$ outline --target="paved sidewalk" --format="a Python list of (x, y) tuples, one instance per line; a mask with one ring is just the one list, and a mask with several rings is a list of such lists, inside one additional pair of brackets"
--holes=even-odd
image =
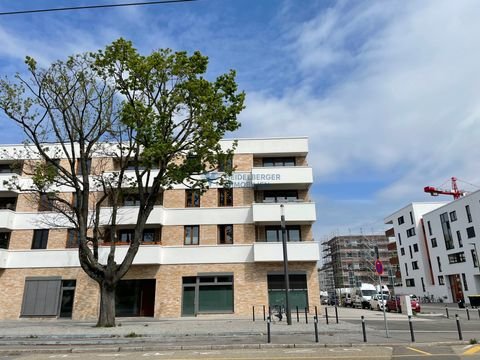
[[(389, 345), (400, 344), (409, 344), (411, 341), (407, 316), (400, 314), (388, 313), (390, 336), (386, 336), (383, 323), (383, 313), (375, 311), (339, 308), (339, 324), (335, 323), (334, 308), (328, 308), (330, 325), (326, 324), (324, 307), (321, 315), (318, 323), (319, 343), (315, 342), (313, 316), (309, 316), (307, 325), (304, 315), (299, 317), (299, 323), (294, 313), (292, 326), (286, 325), (285, 321), (271, 323), (271, 344), (267, 344), (267, 323), (263, 321), (263, 316), (254, 322), (250, 319), (213, 316), (157, 320), (149, 318), (118, 318), (116, 328), (96, 328), (94, 322), (48, 319), (44, 320), (32, 319), (21, 319), (14, 321), (0, 321), (0, 355), (17, 351), (71, 352), (84, 351), (94, 348), (116, 349), (116, 351), (182, 349), (199, 349), (260, 347), (350, 346), (364, 344), (361, 325), (360, 316), (365, 316), (368, 345), (379, 344)], [(458, 343), (458, 337), (455, 326), (455, 320), (443, 318), (428, 318), (414, 317), (414, 323), (417, 343)], [(475, 338), (480, 339), (480, 320), (463, 322), (465, 341)]]

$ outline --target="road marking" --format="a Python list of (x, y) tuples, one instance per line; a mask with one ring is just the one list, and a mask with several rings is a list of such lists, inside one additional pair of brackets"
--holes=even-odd
[(464, 352), (463, 353), (462, 355), (469, 355), (474, 354), (478, 352), (480, 352), (480, 345), (476, 345), (472, 347)]
[(146, 353), (141, 356), (147, 357), (152, 356), (170, 356), (174, 354), (174, 352), (165, 353), (161, 353), (157, 352), (155, 353)]
[(360, 352), (363, 350), (356, 348), (332, 348), (328, 350), (331, 352)]
[(284, 350), (285, 355), (286, 354), (299, 353), (313, 353), (317, 351), (313, 349), (297, 349), (295, 350)]
[(426, 355), (430, 355), (428, 356), (432, 355), (432, 354), (418, 349), (410, 347), (406, 347), (407, 349), (420, 353)]

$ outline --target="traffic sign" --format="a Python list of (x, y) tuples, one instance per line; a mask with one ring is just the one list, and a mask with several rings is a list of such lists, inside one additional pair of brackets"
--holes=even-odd
[(382, 275), (383, 273), (383, 265), (381, 261), (380, 260), (376, 260), (375, 264), (375, 268), (378, 275)]

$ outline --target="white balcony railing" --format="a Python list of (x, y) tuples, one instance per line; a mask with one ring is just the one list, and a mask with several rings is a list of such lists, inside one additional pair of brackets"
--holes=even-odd
[[(316, 216), (315, 203), (311, 202), (287, 202), (283, 203), (285, 211), (285, 219), (287, 222), (301, 224), (310, 224), (316, 220)], [(255, 203), (252, 205), (253, 211), (253, 221), (257, 223), (261, 222), (266, 223), (276, 223), (280, 221), (281, 217), (280, 203)]]
[(289, 189), (298, 188), (308, 188), (309, 185), (313, 183), (313, 172), (311, 167), (292, 166), (290, 167), (258, 167), (252, 169), (252, 183), (254, 186), (277, 185), (275, 186), (284, 185), (289, 185)]
[(0, 228), (3, 229), (12, 229), (14, 225), (15, 216), (15, 212), (11, 210), (6, 209), (2, 209), (1, 211), (0, 209)]
[[(315, 242), (309, 241), (307, 242), (289, 242), (287, 245), (288, 261), (320, 261), (319, 243)], [(266, 242), (262, 243), (254, 243), (254, 262), (270, 262), (283, 261), (283, 248), (281, 242)]]

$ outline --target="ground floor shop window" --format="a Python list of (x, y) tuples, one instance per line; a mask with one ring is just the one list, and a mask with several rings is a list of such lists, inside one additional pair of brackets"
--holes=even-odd
[(116, 315), (120, 317), (135, 317), (139, 316), (154, 317), (155, 291), (156, 279), (138, 279), (136, 280), (121, 280), (118, 284), (116, 290)]
[[(290, 308), (294, 309), (298, 306), (299, 309), (308, 308), (308, 291), (306, 274), (289, 274), (289, 285), (290, 289), (289, 294), (289, 300)], [(283, 274), (272, 274), (267, 276), (268, 284), (268, 291), (269, 305), (270, 307), (277, 306), (285, 307), (285, 278)]]
[[(28, 317), (55, 317), (61, 315), (61, 309), (63, 304), (64, 296), (61, 277), (26, 277), (25, 283), (23, 299), (21, 311), (21, 316)], [(73, 296), (72, 298), (72, 307), (73, 305)]]
[(195, 316), (202, 313), (231, 313), (234, 311), (233, 290), (233, 274), (219, 274), (211, 275), (207, 274), (205, 275), (186, 277), (182, 278), (183, 289), (182, 298), (182, 316)]

